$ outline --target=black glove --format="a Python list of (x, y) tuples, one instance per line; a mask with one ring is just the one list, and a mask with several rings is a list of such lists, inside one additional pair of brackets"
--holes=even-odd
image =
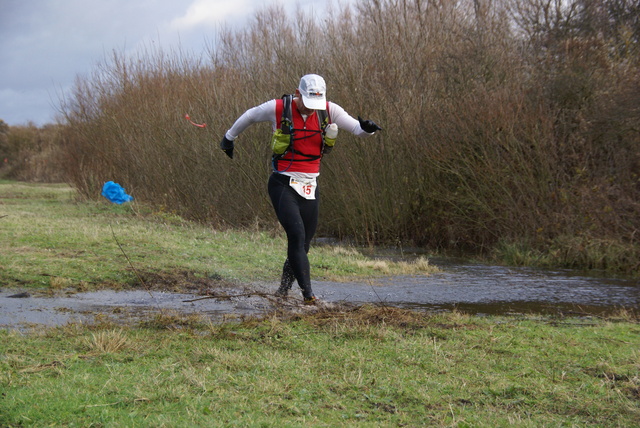
[(360, 126), (365, 132), (369, 133), (373, 133), (379, 130), (383, 129), (380, 127), (374, 122), (370, 120), (364, 120), (359, 116), (358, 115), (358, 120), (360, 124)]
[(232, 159), (233, 157), (234, 143), (233, 141), (228, 139), (224, 136), (220, 144), (221, 149)]

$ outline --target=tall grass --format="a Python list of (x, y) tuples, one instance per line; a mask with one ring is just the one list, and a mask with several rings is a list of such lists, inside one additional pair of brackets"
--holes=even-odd
[[(364, 0), (353, 6), (333, 7), (325, 20), (272, 5), (257, 13), (246, 29), (220, 31), (205, 55), (151, 50), (133, 59), (114, 52), (91, 77), (78, 79), (74, 92), (62, 107), (67, 125), (66, 145), (68, 178), (86, 195), (98, 195), (101, 184), (108, 180), (120, 181), (133, 195), (193, 218), (219, 225), (259, 225), (274, 222), (265, 189), (270, 169), (268, 143), (270, 132), (268, 125), (250, 127), (237, 141), (237, 155), (231, 162), (218, 150), (218, 142), (237, 116), (250, 107), (294, 90), (301, 75), (314, 71), (327, 79), (329, 97), (353, 114), (373, 119), (385, 129), (372, 138), (360, 139), (341, 133), (336, 149), (323, 161), (321, 233), (371, 243), (408, 243), (447, 249), (488, 250), (508, 242), (523, 242), (537, 249), (560, 245), (567, 235), (583, 240), (613, 240), (629, 248), (637, 246), (640, 226), (640, 151), (638, 35), (632, 24), (639, 7), (624, 3), (626, 16), (613, 7), (621, 2), (465, 1), (461, 2)], [(602, 6), (615, 20), (595, 20), (593, 5)], [(204, 130), (190, 126), (184, 119), (184, 113), (209, 125)]]

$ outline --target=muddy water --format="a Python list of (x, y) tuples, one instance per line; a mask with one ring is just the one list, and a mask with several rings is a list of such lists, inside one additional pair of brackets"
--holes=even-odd
[[(131, 325), (146, 320), (150, 320), (155, 315), (161, 313), (204, 314), (214, 321), (219, 321), (229, 317), (236, 317), (244, 315), (255, 315), (266, 310), (265, 302), (260, 297), (252, 296), (224, 300), (208, 299), (192, 301), (203, 297), (198, 295), (155, 291), (151, 292), (139, 290), (118, 291), (104, 290), (52, 296), (32, 291), (29, 297), (20, 298), (12, 297), (16, 290), (5, 290), (0, 292), (0, 328), (26, 328), (39, 325), (56, 326), (72, 323), (93, 323), (101, 321), (112, 321), (118, 323)], [(236, 295), (244, 294), (246, 290), (224, 290)]]
[(416, 309), (449, 309), (456, 308), (474, 313), (501, 314), (512, 312), (568, 313), (575, 312), (596, 314), (610, 312), (623, 308), (635, 310), (640, 308), (640, 281), (633, 279), (617, 279), (594, 276), (566, 270), (557, 271), (472, 264), (458, 264), (443, 260), (431, 259), (431, 264), (441, 267), (442, 272), (428, 276), (406, 276), (371, 280), (364, 283), (353, 283), (345, 284), (321, 282), (314, 286), (316, 290), (330, 300), (345, 300), (355, 302), (378, 302), (400, 307)]
[[(355, 282), (341, 283), (326, 281), (314, 281), (312, 285), (317, 296), (329, 305), (344, 302), (355, 304), (373, 303), (422, 310), (443, 310), (457, 308), (468, 312), (484, 314), (531, 313), (602, 314), (625, 308), (633, 310), (640, 309), (640, 284), (639, 280), (596, 277), (569, 271), (546, 271), (528, 268), (514, 268), (473, 264), (458, 264), (443, 260), (431, 260), (431, 264), (442, 267), (442, 272), (428, 276), (402, 276), (383, 278), (371, 278)], [(259, 294), (274, 292), (277, 284), (251, 284), (254, 295), (247, 295), (247, 288), (225, 290), (228, 294), (240, 296), (225, 300), (211, 299), (191, 301), (202, 296), (187, 294), (139, 291), (99, 291), (71, 294), (52, 297), (34, 292), (27, 298), (8, 297), (24, 290), (0, 290), (0, 327), (25, 327), (37, 325), (62, 325), (72, 322), (90, 323), (105, 319), (131, 323), (146, 319), (162, 311), (174, 311), (204, 315), (216, 321), (232, 316), (257, 315), (273, 310), (278, 302)], [(292, 297), (284, 305), (295, 310), (303, 310), (299, 303), (299, 291), (293, 290)]]

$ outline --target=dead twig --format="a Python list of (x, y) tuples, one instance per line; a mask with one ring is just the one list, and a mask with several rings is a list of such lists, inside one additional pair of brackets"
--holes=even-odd
[(155, 302), (155, 298), (146, 283), (140, 275), (121, 245), (116, 236), (111, 224), (109, 224), (113, 237), (120, 250), (126, 259), (129, 265), (134, 272), (138, 279), (142, 284), (151, 297)]
[(217, 299), (215, 298), (224, 299), (229, 299), (237, 297), (249, 297), (256, 296), (265, 298), (274, 297), (266, 293), (252, 292), (251, 293), (233, 294), (234, 295), (222, 294), (211, 294), (201, 297), (187, 300), (183, 300), (183, 302), (193, 302), (208, 299)]

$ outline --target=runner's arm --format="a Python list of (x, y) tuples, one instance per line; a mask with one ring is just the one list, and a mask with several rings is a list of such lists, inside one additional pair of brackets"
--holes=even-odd
[(233, 141), (247, 128), (254, 123), (263, 122), (271, 122), (273, 127), (275, 127), (275, 122), (276, 100), (271, 100), (249, 109), (242, 114), (235, 122), (230, 129), (226, 132), (225, 136), (228, 140)]
[(351, 116), (340, 106), (332, 102), (329, 102), (329, 105), (331, 121), (337, 125), (339, 129), (347, 131), (357, 136), (369, 136), (375, 133), (368, 133), (361, 128), (359, 121)]

